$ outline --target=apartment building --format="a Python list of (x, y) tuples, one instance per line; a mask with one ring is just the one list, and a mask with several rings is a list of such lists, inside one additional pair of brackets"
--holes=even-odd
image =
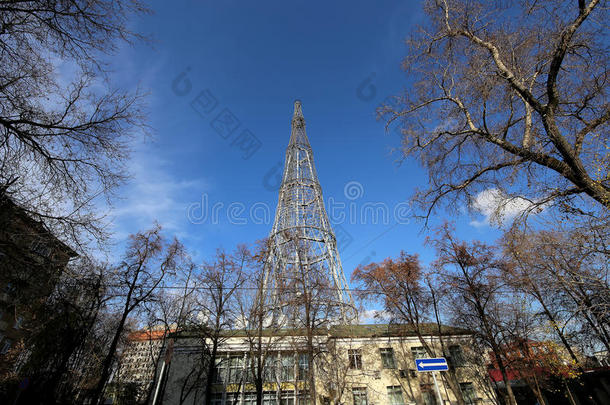
[[(62, 272), (69, 260), (77, 255), (74, 251), (54, 236), (42, 223), (35, 220), (10, 200), (7, 196), (0, 193), (0, 356), (4, 355), (19, 341), (28, 337), (21, 325), (31, 320), (38, 308), (52, 292)], [(8, 366), (6, 362), (2, 366)]]
[[(316, 404), (396, 404), (439, 405), (432, 375), (428, 372), (417, 372), (415, 359), (428, 357), (421, 340), (412, 328), (402, 325), (337, 325), (322, 331), (315, 331), (315, 351), (312, 356), (305, 348), (305, 336), (302, 330), (265, 331), (260, 347), (256, 337), (242, 331), (228, 331), (224, 333), (215, 362), (214, 375), (208, 376), (205, 372), (209, 356), (204, 349), (206, 345), (201, 338), (189, 333), (182, 333), (174, 337), (172, 355), (163, 375), (158, 375), (155, 384), (159, 386), (157, 404), (197, 403), (202, 401), (208, 380), (212, 385), (213, 404), (256, 404), (256, 394), (253, 373), (256, 356), (262, 356), (264, 383), (263, 404), (313, 404), (310, 375), (313, 371)], [(441, 335), (448, 355), (448, 361), (459, 382), (460, 394), (467, 405), (492, 403), (489, 398), (485, 368), (479, 364), (470, 364), (466, 361), (471, 342), (471, 334), (466, 330), (443, 326)], [(458, 400), (447, 384), (443, 371), (436, 375), (443, 404), (455, 404)], [(427, 325), (424, 342), (434, 348), (437, 355), (441, 354), (439, 334), (433, 332), (437, 325)]]
[(135, 403), (141, 403), (145, 401), (153, 383), (160, 354), (163, 348), (164, 339), (167, 334), (165, 328), (143, 330), (131, 333), (127, 337), (126, 345), (120, 356), (117, 371), (113, 380), (113, 384), (123, 386), (130, 385), (135, 396)]

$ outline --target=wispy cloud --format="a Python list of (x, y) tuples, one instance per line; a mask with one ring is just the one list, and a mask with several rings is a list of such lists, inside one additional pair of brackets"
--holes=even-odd
[(121, 198), (110, 212), (113, 222), (116, 239), (124, 238), (129, 234), (150, 227), (155, 220), (166, 230), (180, 237), (186, 236), (189, 223), (185, 213), (188, 205), (192, 199), (190, 195), (204, 191), (205, 183), (200, 179), (182, 179), (172, 174), (171, 163), (148, 151), (136, 154), (131, 162), (130, 171), (132, 178), (126, 186), (120, 192)]
[[(509, 196), (497, 188), (489, 188), (478, 193), (471, 203), (473, 209), (483, 215), (482, 220), (474, 220), (470, 222), (470, 225), (480, 228), (481, 227), (495, 225), (500, 226), (505, 223), (509, 222), (529, 209), (533, 208), (534, 204), (530, 201), (524, 198), (517, 196)], [(544, 206), (541, 206), (538, 211), (543, 211)]]

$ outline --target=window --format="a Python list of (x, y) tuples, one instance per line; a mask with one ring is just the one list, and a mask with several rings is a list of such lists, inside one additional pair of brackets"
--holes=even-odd
[(217, 383), (223, 383), (225, 380), (225, 368), (226, 366), (225, 359), (221, 358), (217, 358), (214, 373), (214, 382)]
[(243, 368), (242, 356), (231, 356), (228, 360), (228, 370), (229, 372), (227, 378), (227, 383), (235, 383), (240, 382), (242, 378)]
[(283, 391), (281, 392), (280, 401), (280, 405), (294, 405), (295, 403), (295, 397), (293, 389), (288, 391)]
[(265, 391), (263, 394), (263, 405), (276, 405), (277, 403), (277, 395), (276, 391)]
[(412, 347), (411, 350), (414, 359), (426, 358), (427, 356), (427, 354), (424, 348), (425, 347), (420, 346), (418, 347)]
[(390, 405), (404, 405), (403, 395), (402, 394), (402, 390), (400, 386), (388, 386), (387, 389), (388, 394), (389, 402)]
[(306, 380), (308, 376), (309, 370), (309, 355), (306, 353), (301, 353), (300, 355), (299, 353), (298, 372), (298, 379), (301, 380)]
[(254, 392), (246, 392), (244, 395), (244, 399), (243, 404), (246, 405), (255, 405), (256, 403), (256, 393)]
[(211, 405), (223, 405), (223, 394), (221, 393), (215, 393), (211, 395)]
[(433, 386), (430, 384), (421, 384), (420, 387), (421, 392), (422, 396), (422, 403), (425, 405), (437, 405), (437, 401), (436, 394), (435, 394)]
[[(236, 392), (227, 393), (226, 396), (225, 405), (239, 405), (241, 404), (240, 399), (240, 394), (238, 391)], [(253, 404), (257, 403), (256, 402), (256, 396), (254, 396), (254, 400)]]
[(245, 362), (246, 366), (244, 372), (244, 382), (253, 382), (253, 372), (252, 367), (256, 368), (256, 359), (255, 359), (251, 357), (246, 357)]
[(312, 402), (310, 398), (309, 392), (305, 390), (298, 392), (297, 403), (297, 405), (312, 405)]
[(367, 399), (366, 388), (352, 388), (353, 400), (353, 404), (356, 405), (367, 405)]
[(462, 393), (462, 397), (464, 401), (467, 405), (474, 405), (476, 397), (475, 394), (473, 383), (469, 382), (464, 382), (466, 383), (460, 383), (460, 389)]
[(449, 352), (451, 360), (452, 365), (455, 367), (460, 367), (464, 366), (464, 359), (462, 350), (461, 346), (457, 345), (454, 345), (449, 347)]
[(281, 354), (281, 381), (294, 381), (294, 368), (295, 364), (294, 359), (294, 354)]
[(349, 367), (352, 369), (362, 369), (362, 364), (361, 353), (359, 349), (349, 349), (348, 351), (349, 363)]
[[(281, 391), (280, 401), (280, 405), (295, 405), (295, 391), (293, 390)], [(296, 397), (296, 405), (310, 405), (311, 403), (309, 397), (309, 393), (306, 391), (299, 391)]]
[(264, 366), (263, 373), (265, 382), (276, 382), (276, 355), (270, 354), (265, 358), (263, 368)]
[(395, 369), (394, 353), (392, 348), (381, 348), (380, 351), (382, 363), (382, 367), (385, 369)]

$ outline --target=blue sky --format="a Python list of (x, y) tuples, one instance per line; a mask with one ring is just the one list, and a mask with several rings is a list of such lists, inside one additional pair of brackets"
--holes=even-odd
[[(397, 224), (393, 209), (406, 201), (416, 187), (425, 185), (425, 172), (411, 159), (398, 164), (399, 155), (391, 151), (400, 145), (398, 135), (385, 133), (383, 124), (375, 120), (375, 108), (385, 97), (409, 90), (409, 83), (399, 65), (405, 50), (404, 39), (422, 16), (420, 1), (381, 0), (376, 2), (332, 1), (261, 2), (159, 1), (151, 3), (155, 14), (135, 20), (133, 29), (152, 36), (155, 43), (124, 47), (113, 60), (115, 86), (139, 86), (149, 92), (148, 102), (154, 139), (136, 142), (130, 167), (134, 179), (118, 192), (122, 197), (111, 214), (117, 243), (128, 234), (149, 227), (155, 219), (169, 232), (181, 238), (197, 260), (205, 259), (219, 247), (231, 249), (238, 243), (251, 243), (266, 236), (271, 227), (277, 198), (277, 183), (290, 133), (290, 123), (294, 99), (302, 100), (307, 129), (325, 199), (345, 206), (346, 219), (331, 214), (331, 222), (341, 229), (340, 250), (347, 279), (358, 264), (398, 255), (401, 250), (419, 254), (425, 263), (432, 259), (432, 252), (425, 246), (421, 223), (401, 217)], [(483, 215), (473, 217), (465, 213), (459, 219), (439, 211), (432, 224), (455, 219), (461, 238), (494, 241), (500, 233), (486, 223)], [(364, 204), (385, 203), (391, 215), (389, 221), (373, 224), (371, 218), (349, 218), (351, 208), (361, 215)], [(217, 115), (229, 116), (240, 125), (220, 126)], [(247, 149), (243, 140), (261, 145), (258, 149)], [(248, 212), (255, 207), (261, 218), (252, 219)], [(357, 194), (345, 196), (346, 186)]]

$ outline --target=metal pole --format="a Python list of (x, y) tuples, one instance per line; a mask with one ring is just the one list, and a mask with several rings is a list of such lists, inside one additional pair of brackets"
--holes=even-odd
[(152, 405), (155, 405), (157, 401), (157, 396), (158, 398), (159, 391), (163, 377), (163, 375), (166, 363), (164, 361), (161, 368), (159, 375), (159, 379), (155, 391), (152, 403)]
[(443, 401), (441, 397), (440, 389), (439, 389), (436, 377), (435, 372), (432, 372), (432, 374), (434, 382), (436, 392), (439, 404), (439, 405), (443, 405)]

